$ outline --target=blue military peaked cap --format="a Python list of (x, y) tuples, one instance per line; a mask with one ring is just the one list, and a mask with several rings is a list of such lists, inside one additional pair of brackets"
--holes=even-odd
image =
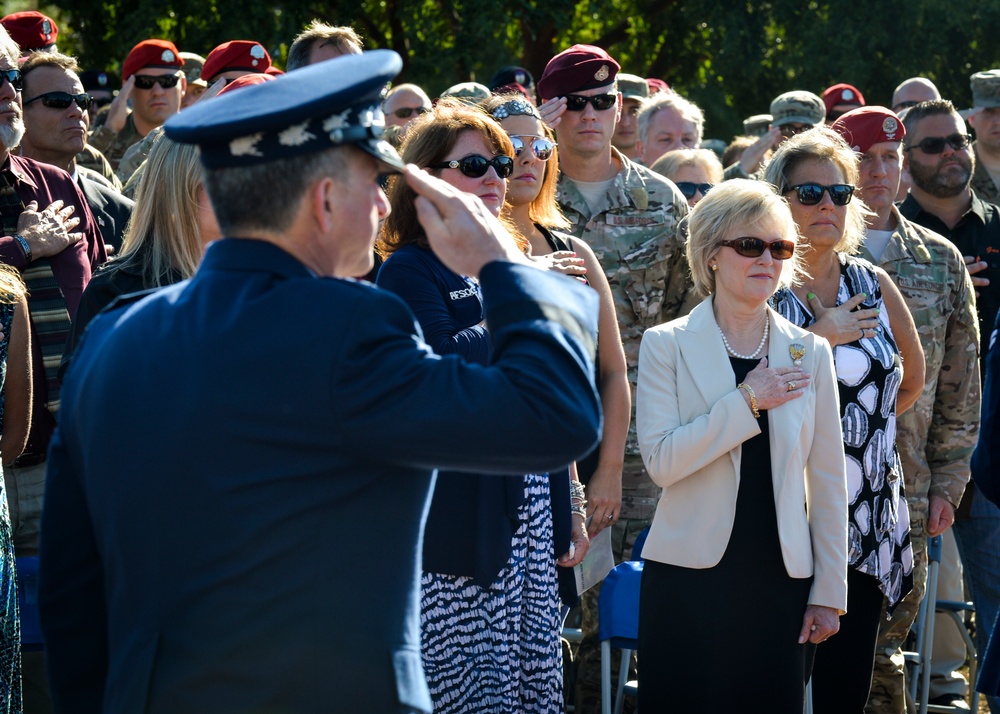
[(273, 81), (249, 87), (195, 104), (170, 118), (164, 126), (166, 135), (177, 142), (199, 144), (203, 164), (209, 169), (252, 165), (352, 144), (372, 155), (394, 172), (402, 169), (404, 164), (393, 147), (381, 137), (386, 127), (380, 105), (384, 87), (402, 68), (401, 58), (392, 50), (374, 50), (358, 55), (347, 55), (308, 66), (279, 77)]

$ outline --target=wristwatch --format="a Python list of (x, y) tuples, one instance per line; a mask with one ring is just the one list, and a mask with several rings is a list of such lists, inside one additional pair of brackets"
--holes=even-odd
[(30, 263), (32, 260), (32, 251), (30, 246), (26, 239), (21, 234), (15, 234), (13, 237), (22, 250), (25, 256), (26, 263)]

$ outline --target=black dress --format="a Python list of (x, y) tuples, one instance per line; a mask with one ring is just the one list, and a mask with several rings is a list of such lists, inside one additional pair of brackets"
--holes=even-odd
[[(802, 714), (809, 647), (797, 644), (813, 578), (790, 578), (781, 555), (773, 490), (767, 411), (761, 411), (760, 434), (742, 443), (740, 480), (733, 531), (721, 562), (711, 569), (693, 569), (646, 560), (641, 586), (639, 642), (639, 711), (728, 712), (740, 710), (758, 710), (776, 713)], [(759, 361), (729, 358), (738, 384)]]

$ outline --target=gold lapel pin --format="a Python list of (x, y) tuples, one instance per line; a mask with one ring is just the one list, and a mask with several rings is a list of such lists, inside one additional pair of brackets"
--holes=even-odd
[(806, 353), (806, 348), (801, 343), (793, 343), (789, 345), (789, 353), (793, 361), (796, 366), (801, 366), (802, 360)]

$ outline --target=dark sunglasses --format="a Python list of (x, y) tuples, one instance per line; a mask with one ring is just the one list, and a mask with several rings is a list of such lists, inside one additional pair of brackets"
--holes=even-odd
[(804, 124), (800, 126), (796, 126), (792, 124), (784, 124), (779, 127), (780, 132), (783, 137), (788, 138), (812, 129), (813, 125)]
[(844, 206), (850, 202), (856, 187), (848, 184), (836, 184), (827, 186), (816, 183), (806, 183), (788, 187), (784, 193), (795, 191), (799, 202), (803, 205), (815, 205), (821, 202), (824, 192), (829, 192), (832, 202), (838, 206)]
[(23, 88), (23, 80), (21, 72), (19, 69), (10, 69), (6, 70), (0, 70), (0, 86), (2, 86), (4, 81), (9, 82), (16, 91), (21, 91)]
[(768, 243), (761, 239), (754, 237), (741, 237), (736, 239), (721, 242), (721, 246), (732, 247), (740, 256), (755, 258), (761, 256), (765, 250), (769, 250), (773, 258), (777, 260), (786, 260), (793, 256), (796, 246), (794, 242), (786, 240), (779, 240)]
[(613, 107), (617, 102), (617, 93), (609, 93), (601, 95), (589, 96), (574, 94), (566, 94), (566, 107), (567, 111), (580, 112), (584, 111), (588, 103), (597, 111), (604, 111)]
[(515, 156), (520, 157), (525, 147), (525, 139), (531, 139), (531, 149), (537, 159), (544, 162), (551, 158), (554, 149), (556, 144), (548, 139), (532, 135), (509, 135), (515, 152)]
[(706, 195), (713, 188), (714, 184), (709, 183), (677, 182), (676, 185), (683, 195), (688, 199), (693, 198), (699, 190), (703, 196)]
[(152, 89), (155, 84), (159, 84), (164, 89), (169, 89), (175, 87), (181, 79), (180, 75), (175, 74), (165, 75), (146, 75), (134, 74), (135, 81), (134, 84), (135, 88), (145, 90)]
[(413, 108), (411, 107), (404, 107), (389, 113), (400, 119), (408, 119), (415, 114), (418, 116), (429, 112), (430, 108), (422, 107)]
[(427, 168), (440, 169), (448, 168), (459, 169), (466, 177), (477, 178), (484, 176), (492, 165), (499, 178), (506, 179), (512, 174), (514, 167), (514, 161), (512, 157), (503, 155), (497, 156), (492, 159), (487, 159), (480, 155), (470, 155), (458, 160), (453, 160), (431, 165)]
[(916, 148), (927, 154), (941, 154), (945, 149), (946, 144), (956, 151), (964, 149), (969, 146), (970, 136), (966, 134), (957, 133), (944, 137), (928, 137), (913, 145), (905, 147), (904, 151), (911, 151)]
[(83, 111), (87, 111), (93, 103), (93, 99), (90, 95), (85, 93), (79, 94), (70, 94), (66, 92), (56, 91), (41, 94), (23, 102), (25, 106), (33, 102), (40, 100), (45, 107), (63, 110), (68, 109), (73, 102)]

